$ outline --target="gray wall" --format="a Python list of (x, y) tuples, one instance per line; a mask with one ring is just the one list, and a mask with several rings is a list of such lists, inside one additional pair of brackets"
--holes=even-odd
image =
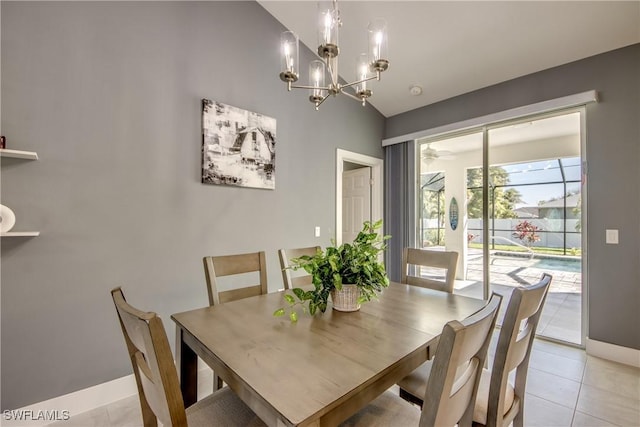
[[(2, 2), (2, 134), (8, 137), (9, 148), (37, 151), (40, 161), (2, 160), (2, 201), (17, 214), (16, 230), (40, 229), (40, 238), (3, 238), (1, 255), (2, 409), (24, 406), (132, 373), (109, 293), (110, 288), (122, 284), (129, 302), (162, 315), (173, 346), (174, 327), (169, 314), (207, 305), (202, 256), (266, 250), (270, 291), (283, 287), (276, 252), (278, 248), (327, 244), (335, 229), (335, 167), (336, 147), (381, 158), (384, 116), (345, 97), (329, 99), (317, 113), (308, 101), (306, 91), (287, 92), (278, 77), (280, 24), (255, 2), (104, 2)], [(276, 190), (272, 191), (200, 184), (201, 116), (200, 99), (205, 97), (277, 118)], [(303, 65), (312, 58), (310, 50), (300, 52)], [(316, 224), (322, 228), (322, 238), (312, 237)]]
[[(587, 267), (589, 324), (588, 336), (592, 339), (640, 350), (640, 228), (640, 166), (640, 44), (627, 47), (499, 84), (387, 119), (385, 137), (388, 138), (563, 96), (594, 89), (600, 93), (601, 102), (587, 106), (586, 125), (586, 158), (588, 163), (587, 212), (588, 230), (586, 234), (588, 249), (588, 263)], [(620, 229), (620, 245), (605, 245), (605, 231), (609, 228)]]

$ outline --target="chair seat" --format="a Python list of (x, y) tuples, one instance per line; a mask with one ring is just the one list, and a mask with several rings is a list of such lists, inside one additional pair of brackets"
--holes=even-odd
[(401, 399), (397, 394), (390, 390), (387, 390), (380, 396), (370, 403), (364, 408), (340, 425), (343, 427), (354, 427), (358, 426), (369, 427), (410, 426), (419, 426), (421, 412), (420, 408)]
[(429, 360), (421, 365), (410, 374), (402, 379), (398, 384), (401, 389), (419, 399), (423, 400), (425, 395), (428, 381), (433, 364), (432, 360)]
[[(491, 371), (484, 369), (483, 370), (479, 384), (473, 417), (473, 421), (486, 426), (487, 420), (489, 392), (491, 377)], [(514, 404), (515, 395), (513, 386), (507, 381), (505, 401), (503, 410), (503, 414), (507, 414)]]
[(254, 414), (250, 408), (228, 387), (224, 387), (189, 407), (186, 410), (187, 419), (189, 427), (208, 426), (239, 426), (256, 427), (267, 426), (264, 422)]

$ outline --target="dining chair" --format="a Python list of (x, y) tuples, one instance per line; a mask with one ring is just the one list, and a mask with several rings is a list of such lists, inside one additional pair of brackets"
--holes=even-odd
[(293, 275), (289, 263), (291, 259), (298, 258), (305, 255), (308, 256), (312, 256), (316, 255), (317, 251), (321, 250), (321, 246), (315, 246), (311, 247), (290, 249), (280, 249), (278, 252), (282, 271), (283, 281), (285, 289), (291, 289), (293, 288), (312, 284), (312, 276), (308, 274), (303, 274)]
[[(401, 283), (452, 293), (454, 286), (459, 252), (451, 251), (440, 251), (424, 249), (410, 248), (404, 248), (402, 266)], [(437, 272), (438, 277), (433, 275), (430, 277), (422, 275), (422, 266)], [(429, 358), (432, 358), (438, 346), (438, 339), (429, 346)], [(411, 396), (406, 396), (401, 388), (401, 395), (409, 400)], [(410, 273), (412, 269), (415, 269), (415, 275)], [(441, 280), (439, 276), (443, 276)]]
[[(444, 291), (452, 294), (454, 286), (458, 259), (458, 252), (452, 251), (439, 251), (423, 249), (409, 248), (404, 248), (402, 266), (401, 282), (406, 284)], [(427, 277), (420, 274), (422, 266), (434, 269), (438, 269), (438, 273), (443, 275), (443, 279), (432, 277)], [(409, 274), (409, 270), (413, 267), (417, 270), (415, 275)]]
[(185, 409), (177, 372), (162, 320), (155, 313), (142, 311), (128, 304), (120, 287), (112, 289), (111, 293), (125, 340), (136, 381), (141, 408), (144, 427), (158, 426), (158, 420), (164, 426), (252, 425), (261, 426), (265, 425), (228, 386), (218, 391)]
[[(523, 427), (524, 421), (525, 390), (530, 356), (537, 328), (552, 279), (550, 274), (544, 273), (539, 282), (531, 286), (514, 289), (506, 309), (498, 340), (493, 364), (491, 370), (484, 369), (482, 373), (478, 398), (474, 412), (474, 423), (489, 426), (507, 426), (513, 422), (513, 427)], [(513, 385), (509, 381), (509, 374), (515, 370), (515, 379)]]
[[(496, 426), (507, 426), (512, 422), (515, 427), (522, 427), (524, 423), (524, 407), (525, 391), (530, 353), (540, 317), (552, 279), (551, 275), (545, 273), (539, 282), (531, 286), (514, 288), (511, 295), (500, 331), (493, 363), (491, 370), (483, 369), (473, 416), (475, 425)], [(404, 395), (402, 397), (415, 403), (420, 403), (420, 397), (424, 394), (429, 377), (430, 368), (428, 363), (419, 368), (399, 383)], [(515, 385), (511, 384), (508, 379), (510, 373), (515, 370)]]
[(421, 410), (407, 402), (389, 390), (376, 399), (341, 425), (346, 427), (367, 426), (384, 426), (393, 425), (429, 427), (434, 426), (471, 426), (476, 395), (495, 321), (502, 297), (494, 293), (485, 307), (462, 321), (450, 321), (443, 327), (438, 350), (430, 366), (431, 372), (423, 397), (424, 403)]
[[(209, 301), (210, 306), (258, 295), (268, 294), (267, 276), (265, 252), (260, 250), (260, 252), (220, 256), (207, 256), (203, 258), (204, 267)], [(224, 291), (219, 291), (218, 278), (256, 272), (259, 273), (259, 283)], [(214, 372), (214, 391), (223, 387), (223, 380)]]
[[(268, 293), (265, 252), (260, 252), (221, 256), (207, 256), (203, 258), (209, 301), (211, 306), (253, 296), (262, 295)], [(255, 273), (259, 273), (259, 283), (224, 291), (219, 291), (218, 278), (246, 273)]]

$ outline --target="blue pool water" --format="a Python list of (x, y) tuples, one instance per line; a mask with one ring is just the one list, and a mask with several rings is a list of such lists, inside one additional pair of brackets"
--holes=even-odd
[(568, 259), (550, 258), (541, 258), (536, 260), (532, 267), (543, 269), (547, 269), (567, 272), (578, 273), (581, 271), (581, 261), (578, 259), (574, 259), (566, 258)]

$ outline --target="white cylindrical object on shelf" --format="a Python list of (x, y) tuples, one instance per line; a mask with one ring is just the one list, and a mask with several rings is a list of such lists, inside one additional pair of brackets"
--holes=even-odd
[(0, 232), (7, 232), (11, 230), (15, 224), (15, 214), (11, 209), (4, 205), (0, 205)]

